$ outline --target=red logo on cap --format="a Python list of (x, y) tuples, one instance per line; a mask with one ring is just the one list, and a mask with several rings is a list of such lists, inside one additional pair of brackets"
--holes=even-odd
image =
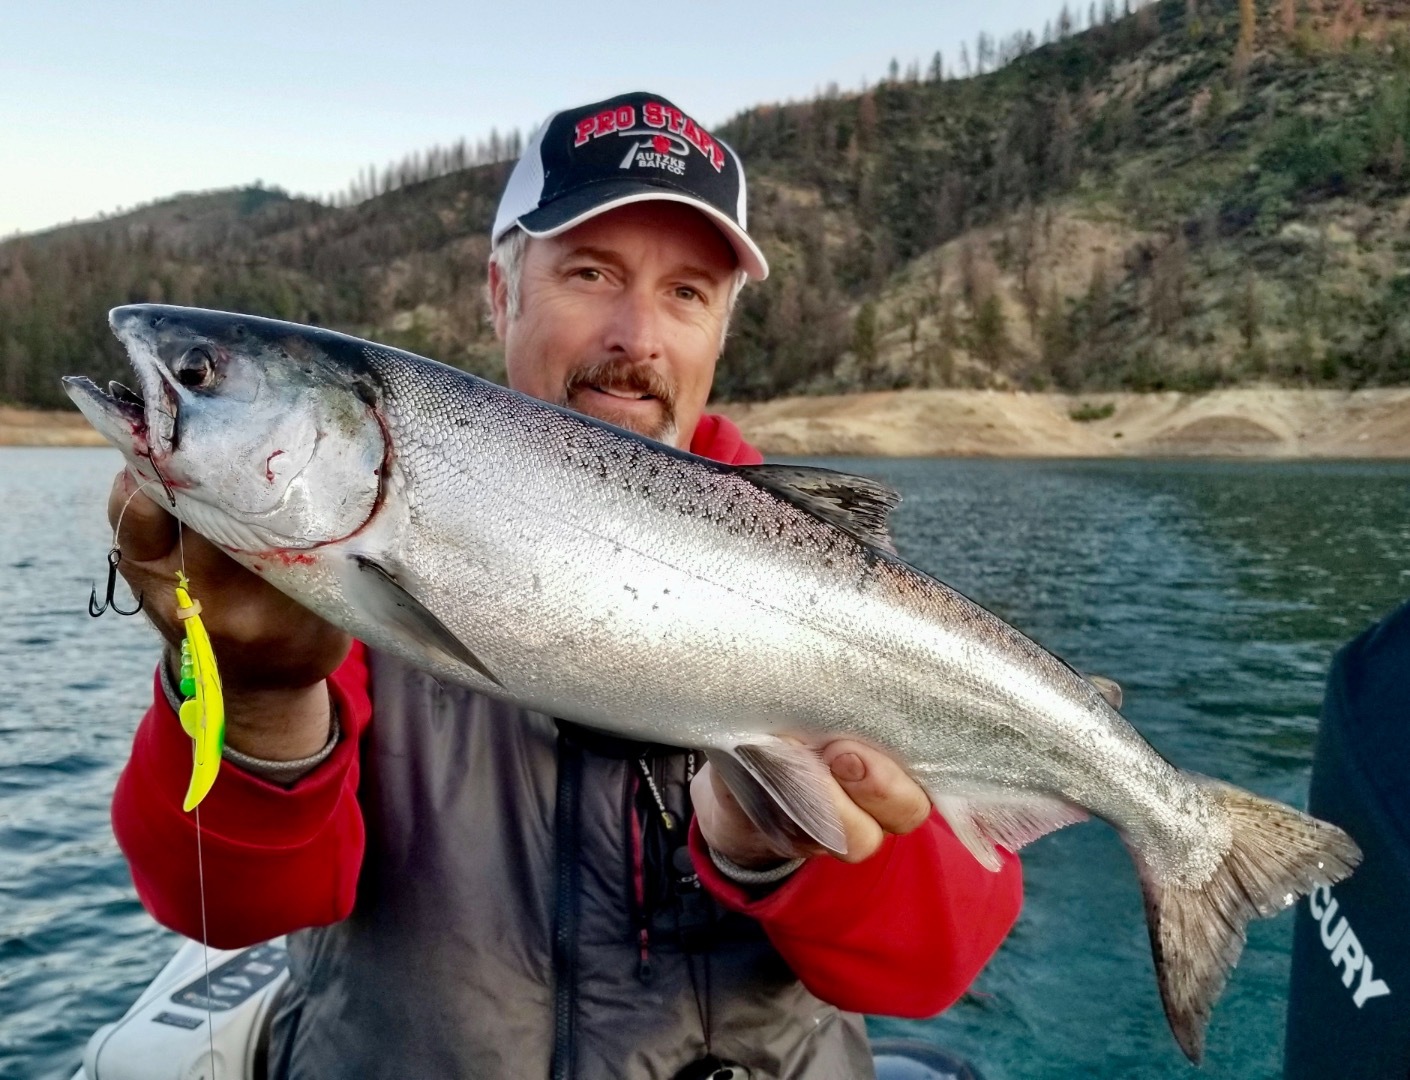
[(668, 153), (672, 150), (671, 142), (665, 135), (655, 135), (652, 140), (652, 145), (655, 152), (662, 154)]

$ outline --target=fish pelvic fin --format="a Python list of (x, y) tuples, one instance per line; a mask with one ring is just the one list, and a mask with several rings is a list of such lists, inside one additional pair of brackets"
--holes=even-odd
[(1343, 830), (1275, 801), (1206, 777), (1190, 776), (1226, 810), (1232, 833), (1229, 849), (1205, 883), (1192, 887), (1158, 881), (1133, 847), (1133, 854), (1140, 870), (1154, 963), (1165, 1013), (1176, 1040), (1190, 1061), (1199, 1065), (1203, 1055), (1206, 1029), (1211, 1011), (1244, 947), (1247, 923), (1255, 916), (1269, 917), (1289, 907), (1317, 885), (1330, 885), (1348, 876), (1361, 860), (1361, 850)]
[(764, 793), (800, 831), (827, 850), (839, 856), (847, 854), (846, 832), (832, 797), (838, 786), (818, 752), (810, 747), (778, 738), (738, 744), (726, 752), (753, 783), (742, 782), (735, 769), (728, 768), (720, 773), (750, 819), (774, 840), (789, 832), (781, 815), (766, 807), (759, 796)]
[(805, 835), (792, 818), (745, 766), (730, 751), (710, 750), (706, 753), (709, 761), (719, 774), (747, 817), (770, 841), (781, 852), (788, 852)]
[(1087, 820), (1089, 816), (1083, 809), (1058, 797), (1011, 790), (996, 790), (992, 793), (960, 794), (930, 790), (931, 800), (961, 842), (985, 869), (996, 872), (1004, 865), (997, 849), (1001, 847), (1015, 853), (1032, 841), (1065, 826)]

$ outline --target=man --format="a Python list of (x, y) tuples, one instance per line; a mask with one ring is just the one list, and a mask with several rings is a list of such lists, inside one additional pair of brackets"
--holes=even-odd
[[(997, 875), (982, 870), (931, 812), (927, 797), (892, 761), (853, 741), (827, 746), (850, 864), (803, 846), (780, 851), (755, 829), (699, 754), (617, 740), (445, 685), (348, 639), (188, 533), (184, 557), (221, 662), (228, 700), (226, 767), (202, 809), (203, 895), (197, 879), (195, 822), (178, 808), (190, 749), (171, 710), (170, 655), (115, 796), (114, 823), (145, 905), (165, 924), (217, 945), (238, 946), (291, 930), (291, 979), (271, 1036), (271, 1075), (290, 1077), (713, 1077), (730, 1063), (756, 1077), (859, 1077), (872, 1071), (861, 1019), (838, 1008), (928, 1016), (955, 1000), (1016, 918), (1021, 890), (1016, 859)], [(767, 275), (766, 261), (746, 232), (744, 175), (734, 153), (661, 96), (629, 94), (550, 117), (512, 173), (493, 229), (489, 287), (511, 387), (731, 464), (761, 460), (725, 419), (703, 415), (730, 311), (743, 280)], [(175, 524), (156, 504), (137, 496), (124, 521), (122, 566), (135, 590), (162, 597), (180, 557)], [(171, 610), (151, 611), (169, 643), (178, 637)], [(110, 514), (132, 493), (125, 474), (115, 484)]]

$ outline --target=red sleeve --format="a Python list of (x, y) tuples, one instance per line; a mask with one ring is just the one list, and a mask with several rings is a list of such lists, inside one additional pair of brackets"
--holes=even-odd
[(759, 451), (745, 441), (741, 432), (733, 422), (719, 414), (706, 414), (701, 416), (691, 440), (690, 452), (730, 465), (750, 465), (763, 463), (763, 457)]
[[(329, 759), (288, 789), (268, 783), (225, 761), (209, 795), (198, 808), (208, 944), (224, 948), (243, 947), (294, 929), (336, 922), (351, 913), (364, 846), (363, 818), (356, 797), (359, 777), (358, 742), (371, 714), (365, 647), (357, 642), (329, 681), (343, 735)], [(112, 808), (113, 829), (128, 860), (139, 897), (154, 919), (191, 938), (202, 939), (195, 814), (180, 809), (191, 770), (191, 744), (165, 697), (157, 673), (154, 703), (138, 726), (131, 757), (119, 779)]]
[(757, 919), (802, 983), (818, 997), (845, 1010), (917, 1018), (935, 1015), (958, 999), (997, 949), (1017, 918), (1023, 894), (1019, 858), (1003, 852), (1004, 866), (998, 873), (986, 870), (965, 849), (937, 813), (923, 827), (903, 837), (889, 837), (874, 857), (855, 865), (824, 856), (811, 859), (776, 890), (757, 900), (721, 874), (710, 860), (698, 828), (693, 822), (690, 839), (696, 869), (709, 892), (725, 907)]

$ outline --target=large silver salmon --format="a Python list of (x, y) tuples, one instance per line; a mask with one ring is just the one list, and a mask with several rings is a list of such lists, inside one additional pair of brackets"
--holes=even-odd
[(630, 737), (706, 749), (754, 821), (773, 835), (806, 835), (839, 852), (843, 836), (816, 747), (842, 735), (864, 739), (905, 765), (977, 860), (997, 870), (997, 846), (1013, 850), (1054, 829), (1095, 814), (1119, 830), (1139, 869), (1163, 1003), (1179, 1045), (1198, 1061), (1210, 1010), (1242, 948), (1247, 920), (1278, 913), (1316, 885), (1343, 879), (1361, 856), (1345, 833), (1286, 806), (1171, 766), (1118, 713), (1112, 686), (1095, 684), (1011, 626), (895, 555), (885, 521), (898, 496), (872, 480), (792, 466), (729, 467), (692, 456), (403, 352), (319, 329), (226, 313), (158, 306), (118, 307), (109, 318), (135, 366), (142, 392), (66, 379), (68, 394), (138, 473), (168, 491), (175, 515), (303, 604), (372, 645), (481, 692)]

